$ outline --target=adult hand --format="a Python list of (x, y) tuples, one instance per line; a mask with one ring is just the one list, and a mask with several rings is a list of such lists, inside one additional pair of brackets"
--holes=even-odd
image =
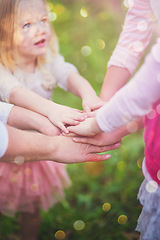
[(103, 132), (99, 134), (98, 134), (95, 136), (91, 137), (87, 137), (75, 136), (73, 137), (73, 141), (77, 143), (81, 143), (90, 144), (98, 146), (105, 146), (109, 145), (108, 146), (112, 144), (120, 143), (121, 139), (120, 135), (119, 137), (117, 133), (117, 132), (108, 133), (104, 132)]
[[(56, 155), (53, 159), (54, 160), (58, 162), (69, 163), (75, 163), (88, 162), (101, 161), (109, 159), (111, 156), (111, 155), (104, 153), (104, 152), (118, 148), (120, 145), (120, 143), (115, 144), (108, 146), (96, 146), (89, 144), (77, 143), (73, 142), (71, 137), (58, 136), (57, 138), (56, 136), (56, 150), (57, 148)], [(103, 153), (100, 155), (96, 153), (98, 153)]]

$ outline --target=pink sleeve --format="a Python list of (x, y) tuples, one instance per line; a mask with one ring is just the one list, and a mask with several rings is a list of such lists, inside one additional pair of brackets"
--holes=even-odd
[(130, 121), (133, 121), (145, 115), (150, 112), (154, 103), (160, 98), (160, 41), (152, 47), (151, 52), (146, 58), (144, 63), (131, 80), (122, 88), (118, 91), (116, 93), (106, 105), (98, 110), (96, 116), (97, 122), (102, 131), (106, 132), (110, 132), (115, 130)]
[(126, 15), (125, 23), (116, 47), (108, 63), (108, 67), (112, 65), (127, 68), (131, 74), (131, 76), (134, 72), (144, 51), (150, 40), (152, 34), (153, 24), (153, 13), (151, 9), (150, 2), (149, 0), (134, 0), (132, 5), (128, 11)]

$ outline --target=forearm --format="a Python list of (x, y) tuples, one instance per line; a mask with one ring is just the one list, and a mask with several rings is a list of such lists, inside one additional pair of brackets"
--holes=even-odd
[[(152, 107), (153, 103), (155, 103), (159, 98), (159, 94), (160, 88), (159, 84), (157, 80), (157, 75), (159, 71), (159, 63), (155, 61), (152, 51), (150, 55), (146, 59), (143, 65), (130, 82), (116, 93), (106, 106), (102, 107), (97, 113), (97, 120), (99, 125), (102, 130), (107, 132), (112, 131), (121, 126), (126, 124), (127, 122), (134, 121), (143, 116), (147, 114)], [(158, 47), (156, 44), (153, 50), (158, 51)]]
[(129, 71), (125, 68), (120, 67), (116, 66), (110, 66), (107, 71), (103, 84), (100, 96), (102, 100), (107, 101), (109, 101), (112, 96), (122, 87), (126, 84), (130, 77), (130, 75)]
[(55, 103), (48, 100), (42, 97), (30, 90), (26, 88), (20, 87), (15, 87), (11, 90), (10, 97), (10, 103), (13, 103), (14, 105), (28, 109), (43, 115), (46, 116), (48, 115), (48, 111), (47, 113), (48, 107), (49, 105), (53, 105), (53, 107)]
[(75, 95), (81, 98), (82, 99), (86, 98), (84, 97), (92, 96), (96, 96), (96, 93), (90, 84), (87, 80), (77, 73), (76, 72), (72, 72), (69, 76), (67, 82), (67, 86), (69, 91), (70, 91)]
[(4, 156), (0, 159), (0, 161), (10, 162), (14, 162), (16, 159), (16, 157), (22, 157), (26, 163), (27, 160), (28, 161), (34, 161), (51, 159), (51, 156), (54, 156), (56, 150), (53, 138), (39, 133), (29, 132), (16, 129), (7, 125), (6, 126), (8, 131), (9, 141), (8, 147), (6, 152)]
[[(43, 116), (36, 113), (32, 111), (25, 109), (21, 107), (15, 106), (13, 106), (8, 118), (7, 124), (11, 126), (16, 128), (26, 130), (24, 129), (33, 130), (38, 130), (40, 127), (40, 121), (37, 120), (40, 120), (42, 116), (43, 119)], [(38, 117), (39, 115), (39, 119)]]
[(41, 133), (52, 136), (55, 136), (60, 134), (60, 130), (51, 123), (47, 117), (43, 116), (42, 115), (24, 108), (16, 106), (13, 106), (8, 118), (7, 124), (13, 127), (24, 130), (35, 130)]

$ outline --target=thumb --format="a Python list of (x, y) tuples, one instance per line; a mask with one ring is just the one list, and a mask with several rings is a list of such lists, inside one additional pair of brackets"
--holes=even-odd
[(87, 112), (91, 112), (91, 111), (90, 107), (86, 104), (84, 103), (82, 104), (84, 111), (84, 112), (89, 113)]

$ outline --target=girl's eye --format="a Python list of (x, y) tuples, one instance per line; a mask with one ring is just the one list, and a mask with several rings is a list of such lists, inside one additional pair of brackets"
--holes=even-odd
[(24, 25), (23, 28), (25, 29), (30, 27), (30, 23), (28, 23)]
[(40, 21), (42, 24), (47, 22), (47, 18), (45, 18)]

